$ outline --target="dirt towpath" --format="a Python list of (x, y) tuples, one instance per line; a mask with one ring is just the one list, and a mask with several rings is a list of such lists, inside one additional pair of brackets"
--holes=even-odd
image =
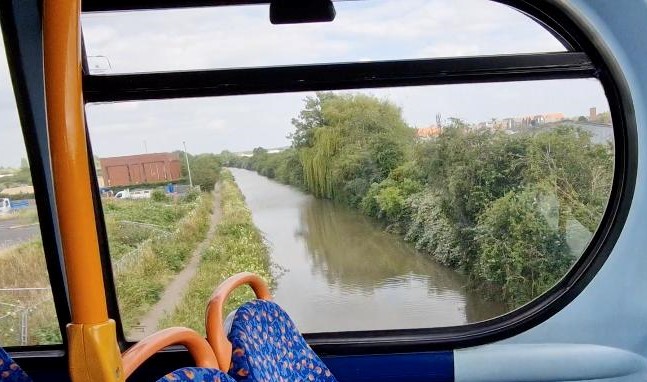
[(135, 337), (142, 338), (151, 334), (157, 331), (158, 322), (168, 313), (171, 314), (184, 295), (190, 281), (195, 275), (201, 259), (201, 255), (211, 242), (215, 234), (216, 228), (221, 216), (221, 198), (219, 186), (217, 184), (213, 193), (214, 203), (213, 211), (211, 216), (209, 229), (205, 238), (195, 249), (192, 253), (189, 261), (184, 269), (178, 273), (173, 281), (168, 284), (160, 299), (140, 321), (140, 324), (133, 329), (132, 333)]

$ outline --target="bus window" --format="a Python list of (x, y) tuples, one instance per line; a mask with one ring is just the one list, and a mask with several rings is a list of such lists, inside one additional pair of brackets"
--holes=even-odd
[[(230, 275), (243, 271), (257, 272), (270, 282), (275, 297), (305, 333), (446, 327), (483, 321), (507, 313), (539, 297), (560, 280), (584, 253), (601, 220), (609, 197), (614, 169), (613, 128), (605, 95), (596, 79), (559, 80), (406, 87), (95, 104), (87, 105), (89, 131), (102, 184), (125, 197), (102, 198), (125, 333), (133, 340), (162, 327), (180, 325), (204, 331), (202, 311), (213, 288)], [(135, 197), (137, 190), (150, 190), (147, 197)], [(240, 296), (231, 300), (229, 310), (242, 300)]]
[[(365, 1), (336, 1), (337, 18), (331, 23), (272, 25), (269, 21), (269, 5), (225, 6), (206, 8), (84, 14), (82, 20), (91, 73), (102, 74), (219, 68), (258, 67), (281, 65), (391, 60), (546, 52), (561, 52), (566, 49), (555, 37), (537, 23), (515, 10), (502, 4), (483, 0), (462, 0), (452, 1), (420, 0), (408, 1), (367, 0)], [(183, 20), (169, 24), (168, 20)]]
[[(42, 245), (30, 170), (19, 120), (6, 59), (4, 55), (0, 62), (0, 140), (0, 265), (0, 334), (0, 346), (20, 346), (54, 344), (62, 341), (53, 301)], [(0, 49), (4, 52), (4, 47), (0, 39)]]

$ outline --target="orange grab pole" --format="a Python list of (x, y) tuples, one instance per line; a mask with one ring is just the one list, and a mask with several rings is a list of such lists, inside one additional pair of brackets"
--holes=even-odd
[(206, 340), (196, 332), (187, 328), (175, 327), (165, 329), (151, 335), (140, 341), (123, 354), (123, 360), (125, 377), (127, 378), (148, 358), (166, 347), (179, 344), (186, 347), (198, 367), (213, 368), (218, 370), (218, 362), (211, 348)]
[(107, 309), (91, 191), (91, 184), (83, 114), (80, 17), (81, 0), (45, 0), (43, 4), (43, 23), (45, 84), (48, 128), (55, 192), (71, 309), (72, 323), (67, 326), (70, 376), (74, 382), (87, 381), (124, 381), (120, 352), (116, 339), (116, 329), (114, 321), (108, 319)]
[(73, 323), (104, 323), (108, 318), (96, 228), (93, 203), (90, 191), (91, 186), (86, 137), (84, 125), (81, 75), (80, 24), (80, 2), (76, 0), (46, 0), (43, 5), (44, 22), (45, 74), (48, 126), (57, 206), (72, 310)]
[(264, 300), (271, 300), (271, 294), (269, 288), (262, 278), (255, 274), (248, 272), (244, 272), (232, 276), (219, 285), (212, 295), (208, 304), (206, 314), (206, 325), (207, 339), (213, 350), (220, 364), (228, 367), (230, 362), (232, 353), (231, 344), (227, 338), (223, 321), (223, 310), (226, 300), (233, 290), (242, 285), (246, 284), (251, 286), (257, 298)]

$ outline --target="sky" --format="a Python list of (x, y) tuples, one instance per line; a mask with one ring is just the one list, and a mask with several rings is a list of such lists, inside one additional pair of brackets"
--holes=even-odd
[[(368, 0), (336, 3), (337, 17), (333, 23), (274, 26), (270, 24), (268, 6), (227, 7), (158, 11), (105, 13), (84, 15), (82, 22), (91, 68), (98, 74), (361, 61), (563, 51), (561, 44), (533, 20), (504, 5), (483, 0), (410, 0), (406, 1)], [(290, 144), (286, 137), (293, 129), (290, 120), (298, 114), (308, 93), (280, 94), (102, 104), (88, 105), (87, 112), (93, 150), (99, 157), (179, 150), (184, 140), (190, 153), (250, 150), (256, 146), (279, 147)], [(590, 79), (486, 84), (477, 84), (356, 90), (390, 100), (402, 108), (404, 118), (411, 126), (422, 127), (434, 123), (437, 112), (444, 117), (459, 117), (471, 122), (514, 116), (561, 112), (568, 116), (587, 115), (589, 107), (595, 106), (600, 111), (609, 110), (603, 92), (597, 81)], [(0, 60), (0, 166), (17, 166), (25, 155), (5, 60)]]

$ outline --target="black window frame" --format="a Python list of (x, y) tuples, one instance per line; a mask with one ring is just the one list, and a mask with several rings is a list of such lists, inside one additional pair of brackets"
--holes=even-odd
[[(403, 86), (577, 78), (595, 78), (600, 81), (608, 101), (614, 126), (615, 157), (614, 178), (608, 204), (599, 227), (585, 251), (564, 278), (540, 297), (520, 308), (497, 318), (473, 324), (441, 328), (315, 333), (304, 335), (315, 351), (322, 355), (378, 354), (449, 350), (490, 343), (514, 336), (537, 325), (553, 316), (579, 295), (604, 264), (624, 226), (634, 192), (637, 167), (637, 129), (629, 87), (620, 67), (603, 42), (593, 38), (594, 32), (583, 27), (580, 16), (567, 7), (552, 1), (536, 2), (529, 0), (491, 0), (513, 7), (545, 27), (566, 47), (566, 52), (371, 62), (365, 63), (298, 65), (279, 67), (106, 75), (91, 75), (86, 66), (83, 80), (85, 104), (95, 102), (218, 96), (298, 91)], [(62, 329), (69, 320), (69, 306), (60, 253), (60, 236), (57, 230), (55, 207), (46, 155), (48, 148), (42, 146), (42, 121), (34, 121), (30, 114), (43, 112), (34, 108), (29, 97), (42, 91), (35, 83), (43, 77), (29, 78), (22, 68), (25, 63), (34, 62), (37, 58), (29, 57), (13, 43), (28, 33), (19, 27), (21, 3), (40, 4), (40, 0), (10, 0), (0, 4), (0, 13), (11, 71), (37, 194), (41, 230), (48, 241), (46, 256), (59, 322)], [(83, 12), (253, 4), (268, 3), (264, 0), (84, 0)], [(97, 182), (90, 186), (95, 207), (109, 314), (117, 323), (118, 342), (124, 351), (134, 343), (126, 340), (122, 329)], [(27, 365), (65, 351), (66, 334), (63, 329), (63, 345), (18, 347), (8, 349), (26, 356)], [(186, 351), (169, 350), (156, 358), (168, 362), (186, 358)], [(320, 81), (320, 73), (337, 75), (336, 81)]]

